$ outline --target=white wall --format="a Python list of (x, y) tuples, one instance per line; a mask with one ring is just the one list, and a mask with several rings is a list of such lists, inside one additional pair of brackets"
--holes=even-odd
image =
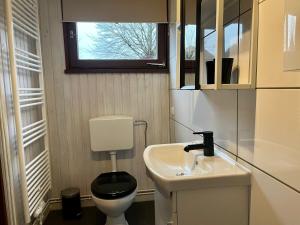
[(300, 123), (300, 72), (283, 72), (283, 20), (284, 0), (265, 0), (260, 5), (259, 38), (259, 55), (257, 81), (257, 90), (190, 91), (175, 90), (171, 81), (170, 96), (171, 100), (170, 117), (171, 138), (172, 142), (189, 141), (200, 138), (192, 135), (192, 130), (212, 130), (215, 134), (215, 142), (224, 149), (227, 153), (252, 170), (251, 210), (250, 215), (250, 225), (300, 225), (299, 211), (300, 207)]

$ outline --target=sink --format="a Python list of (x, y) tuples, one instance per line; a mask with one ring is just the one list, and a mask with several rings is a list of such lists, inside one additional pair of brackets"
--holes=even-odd
[(148, 175), (159, 189), (165, 192), (171, 192), (175, 191), (196, 189), (200, 188), (221, 186), (250, 185), (250, 174), (248, 170), (218, 150), (215, 150), (215, 156), (209, 157), (204, 156), (202, 150), (194, 150), (187, 153), (182, 149), (189, 143), (177, 143), (175, 144), (153, 145), (146, 148), (143, 155)]
[(148, 175), (153, 181), (155, 185), (155, 192), (154, 196), (155, 202), (155, 225), (161, 225), (170, 224), (187, 225), (210, 224), (235, 225), (248, 225), (249, 209), (250, 173), (248, 170), (219, 150), (215, 148), (215, 156), (209, 157), (204, 156), (202, 150), (193, 150), (188, 153), (184, 151), (184, 147), (191, 143), (177, 143), (175, 144), (153, 145), (146, 148), (143, 155)]

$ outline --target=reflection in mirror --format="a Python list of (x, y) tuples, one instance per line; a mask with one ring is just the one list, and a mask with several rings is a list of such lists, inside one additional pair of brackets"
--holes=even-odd
[(222, 64), (222, 75), (221, 84), (238, 84), (238, 52), (239, 20), (239, 0), (225, 0), (223, 6), (224, 10), (223, 21), (223, 41)]
[(201, 36), (202, 38), (206, 36), (215, 31), (216, 27), (216, 0), (202, 0), (201, 9)]
[(199, 89), (199, 75), (197, 60), (198, 56), (200, 53), (196, 51), (197, 41), (197, 10), (197, 1), (201, 3), (201, 0), (181, 0), (181, 56), (180, 65), (181, 89)]
[(238, 83), (238, 42), (239, 24), (238, 19), (235, 19), (224, 27), (223, 48), (223, 52), (222, 73), (222, 82), (223, 84)]
[[(222, 73), (221, 84), (249, 84), (249, 74), (251, 38), (252, 4), (252, 0), (224, 0), (224, 13), (223, 24), (224, 28), (223, 39), (222, 66)], [(200, 61), (200, 72), (201, 84), (215, 84), (215, 67), (217, 47), (216, 24), (216, 6), (217, 0), (203, 0), (201, 7), (201, 37), (200, 44), (201, 48)]]
[(252, 11), (252, 0), (224, 0), (224, 16), (223, 20), (224, 24), (223, 47), (222, 77), (222, 84), (248, 84), (251, 82), (249, 77), (250, 61), (251, 35)]
[(252, 23), (252, 10), (250, 9), (244, 13), (240, 16), (239, 27), (239, 36), (238, 57), (238, 83), (241, 84), (247, 84), (251, 82), (250, 77), (250, 73), (251, 45)]
[(216, 27), (216, 0), (202, 0), (201, 9), (201, 41), (200, 39), (201, 45), (201, 57), (200, 55), (201, 63), (200, 69), (201, 79), (201, 84), (214, 84), (214, 70), (215, 66), (214, 60), (216, 56), (216, 31), (215, 33)]

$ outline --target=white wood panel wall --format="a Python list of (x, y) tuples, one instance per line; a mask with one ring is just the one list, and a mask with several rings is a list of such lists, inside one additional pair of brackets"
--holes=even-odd
[[(65, 64), (60, 0), (40, 0), (42, 43), (48, 113), (50, 146), (52, 165), (53, 187), (52, 197), (59, 197), (61, 189), (71, 186), (80, 187), (82, 196), (90, 193), (90, 183), (102, 172), (111, 170), (109, 157), (102, 153), (97, 154), (91, 153), (90, 148), (88, 121), (91, 118), (103, 115), (116, 114), (124, 114), (131, 115), (136, 119), (142, 119), (148, 121), (149, 125), (148, 134), (148, 144), (169, 143), (169, 109), (168, 74), (94, 74), (64, 75)], [(128, 171), (137, 178), (139, 191), (152, 188), (152, 184), (146, 175), (142, 156), (144, 148), (144, 126), (135, 127), (135, 147), (133, 151), (123, 152), (118, 155), (118, 163), (119, 169)]]

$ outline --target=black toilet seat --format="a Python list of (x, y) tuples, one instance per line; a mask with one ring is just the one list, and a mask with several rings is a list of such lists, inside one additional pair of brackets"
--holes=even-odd
[(112, 172), (108, 173), (105, 173), (101, 174), (92, 182), (91, 186), (91, 190), (94, 196), (98, 198), (103, 199), (111, 200), (121, 198), (126, 196), (129, 195), (134, 192), (137, 186), (137, 182), (135, 178), (126, 172)]

